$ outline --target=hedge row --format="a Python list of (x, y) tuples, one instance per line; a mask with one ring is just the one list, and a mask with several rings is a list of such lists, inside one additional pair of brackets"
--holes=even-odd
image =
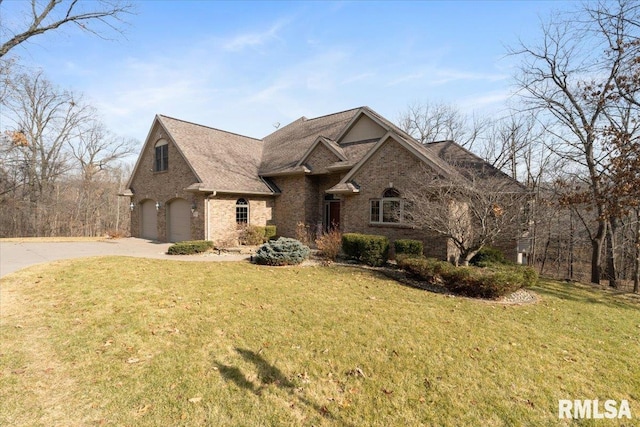
[(534, 285), (537, 280), (537, 272), (529, 267), (514, 265), (490, 265), (484, 268), (468, 267), (456, 267), (449, 263), (432, 259), (404, 257), (400, 257), (397, 261), (399, 266), (422, 280), (434, 283), (441, 283), (447, 289), (455, 294), (472, 297), (490, 299), (496, 299), (514, 292), (522, 287)]
[(371, 266), (380, 266), (385, 264), (388, 258), (389, 246), (389, 240), (385, 236), (360, 234), (354, 233), (347, 233), (342, 236), (342, 248), (344, 253), (350, 258)]
[(208, 250), (213, 249), (213, 242), (205, 240), (199, 240), (195, 241), (185, 241), (176, 243), (169, 247), (167, 253), (170, 255), (187, 255), (205, 252)]
[(422, 241), (417, 240), (403, 239), (399, 239), (394, 242), (395, 255), (399, 255), (422, 256), (424, 250)]

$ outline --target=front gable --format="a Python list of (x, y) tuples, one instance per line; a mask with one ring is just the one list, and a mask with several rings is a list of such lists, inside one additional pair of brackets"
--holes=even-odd
[[(136, 190), (131, 187), (142, 181), (147, 181), (155, 176), (159, 177), (166, 174), (171, 179), (177, 174), (191, 183), (201, 181), (189, 163), (171, 135), (156, 116), (144, 144), (136, 163), (126, 188)], [(169, 155), (169, 166), (167, 170), (159, 172), (155, 170), (155, 145), (162, 140), (166, 141), (168, 145)]]
[(329, 193), (341, 194), (360, 193), (360, 188), (364, 186), (369, 182), (383, 176), (391, 177), (399, 174), (407, 177), (413, 171), (427, 169), (445, 177), (449, 174), (441, 167), (421, 151), (398, 135), (388, 131), (366, 154), (337, 185), (327, 191)]
[(323, 174), (328, 172), (327, 167), (328, 167), (337, 163), (344, 162), (346, 158), (341, 148), (334, 142), (322, 137), (320, 137), (310, 148), (303, 158), (298, 162), (297, 166), (303, 166), (310, 171), (311, 174)]
[(341, 145), (346, 145), (350, 143), (361, 141), (378, 139), (384, 136), (387, 130), (382, 124), (375, 120), (363, 110), (346, 128), (342, 135), (338, 139), (338, 143)]
[(362, 164), (355, 168), (348, 180), (357, 184), (360, 194), (368, 198), (380, 197), (384, 189), (391, 187), (401, 188), (404, 193), (409, 185), (417, 185), (418, 176), (422, 175), (427, 170), (434, 170), (414, 154), (408, 150), (397, 140), (393, 138), (385, 138), (377, 148)]

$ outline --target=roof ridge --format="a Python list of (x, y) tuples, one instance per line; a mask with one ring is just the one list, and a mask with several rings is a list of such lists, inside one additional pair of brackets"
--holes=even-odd
[(307, 121), (311, 121), (337, 115), (353, 111), (358, 110), (365, 108), (369, 108), (365, 106), (359, 106), (361, 107), (357, 107), (348, 109), (338, 112), (323, 115), (308, 119), (304, 120)]
[(276, 128), (275, 130), (262, 138), (262, 140), (264, 140), (270, 136), (271, 136), (283, 130), (292, 125), (302, 121), (303, 122), (307, 120), (305, 116), (302, 116), (297, 119), (293, 121), (288, 123), (284, 126)]
[(208, 129), (213, 130), (224, 133), (254, 140), (262, 142), (262, 139), (249, 136), (217, 128), (205, 125), (200, 124), (185, 120), (161, 114), (157, 114), (158, 117), (172, 120), (184, 123), (191, 125)]

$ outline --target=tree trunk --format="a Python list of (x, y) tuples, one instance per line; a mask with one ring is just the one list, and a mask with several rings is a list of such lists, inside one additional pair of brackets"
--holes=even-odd
[(606, 238), (607, 274), (610, 287), (614, 288), (618, 288), (617, 279), (616, 262), (615, 251), (615, 234), (617, 226), (617, 220), (613, 218), (609, 220), (609, 225), (607, 228)]
[(600, 284), (601, 276), (601, 263), (602, 247), (604, 239), (606, 232), (606, 221), (600, 220), (598, 224), (598, 229), (596, 235), (591, 240), (592, 247), (591, 268), (591, 283)]
[(636, 211), (636, 217), (635, 240), (636, 257), (635, 259), (634, 280), (633, 293), (639, 293), (640, 273), (640, 209)]

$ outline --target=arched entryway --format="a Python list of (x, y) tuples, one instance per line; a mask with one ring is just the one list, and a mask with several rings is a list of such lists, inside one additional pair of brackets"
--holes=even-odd
[(173, 200), (168, 204), (167, 217), (167, 232), (168, 241), (175, 242), (191, 240), (191, 209), (189, 203), (184, 199), (179, 198)]
[(154, 200), (147, 199), (140, 204), (141, 208), (140, 213), (141, 211), (141, 237), (147, 239), (153, 240), (157, 240), (158, 236), (157, 221), (157, 211)]

